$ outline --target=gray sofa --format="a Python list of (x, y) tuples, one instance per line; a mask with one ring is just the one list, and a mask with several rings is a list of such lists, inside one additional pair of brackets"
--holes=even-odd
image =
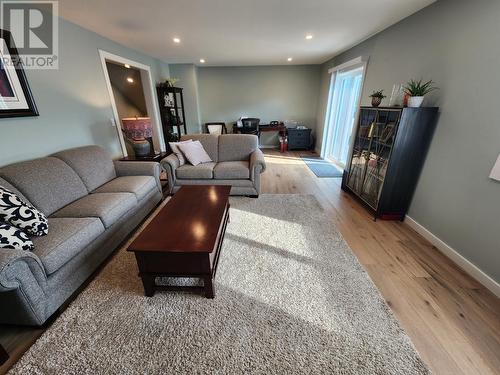
[(0, 184), (18, 194), (47, 215), (49, 223), (49, 235), (32, 238), (35, 248), (34, 252), (0, 249), (0, 323), (31, 325), (41, 325), (65, 302), (162, 199), (162, 189), (159, 181), (160, 165), (153, 162), (114, 162), (104, 150), (96, 146), (88, 146), (59, 152), (48, 157), (17, 163), (0, 168)]
[(174, 193), (183, 185), (200, 185), (204, 184), (217, 185), (231, 185), (231, 195), (245, 195), (254, 197), (260, 195), (260, 174), (264, 171), (266, 166), (263, 153), (258, 147), (258, 138), (254, 135), (226, 134), (221, 135), (205, 134), (182, 135), (181, 141), (191, 139), (200, 141), (213, 162), (195, 166), (188, 164), (179, 167), (179, 161), (175, 154), (170, 155), (161, 161), (162, 167), (167, 172), (170, 193)]

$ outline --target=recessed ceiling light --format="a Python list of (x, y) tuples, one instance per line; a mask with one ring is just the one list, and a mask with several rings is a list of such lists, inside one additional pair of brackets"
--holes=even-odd
[(130, 68), (130, 65), (128, 64), (124, 64), (125, 69), (126, 68)]
[(292, 57), (288, 57), (287, 60), (289, 62), (290, 62), (294, 59)]
[(305, 39), (307, 40), (311, 40), (313, 37), (313, 35), (309, 34), (307, 35), (306, 35)]
[(174, 37), (173, 40), (173, 42), (178, 44), (179, 43), (181, 42), (180, 38), (176, 37)]
[(202, 62), (202, 64), (206, 62), (205, 59), (200, 59), (201, 60), (199, 60), (201, 64)]
[(133, 83), (134, 82), (133, 78), (129, 77), (128, 76), (126, 80), (130, 83)]

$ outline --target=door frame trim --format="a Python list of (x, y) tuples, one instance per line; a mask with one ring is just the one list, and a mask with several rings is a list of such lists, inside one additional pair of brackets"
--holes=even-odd
[(116, 128), (122, 151), (124, 157), (128, 156), (125, 143), (125, 139), (120, 125), (121, 121), (118, 112), (106, 64), (107, 61), (119, 63), (124, 65), (127, 64), (140, 70), (144, 94), (149, 117), (151, 118), (153, 126), (153, 143), (155, 150), (166, 151), (160, 120), (160, 115), (158, 102), (156, 98), (150, 66), (129, 59), (103, 50), (99, 49), (99, 54), (107, 88), (111, 103), (114, 120), (114, 125)]
[[(328, 73), (331, 75), (328, 96), (327, 108), (325, 114), (325, 121), (323, 130), (323, 134), (321, 146), (320, 155), (322, 158), (326, 158), (326, 153), (329, 128), (329, 122), (332, 109), (333, 111), (332, 104), (333, 96), (331, 92), (332, 88), (334, 89), (337, 75), (340, 71), (349, 68), (355, 69), (358, 66), (363, 68), (362, 79), (359, 98), (358, 100), (356, 113), (353, 124), (351, 128), (351, 135), (354, 128), (359, 120), (359, 107), (360, 107), (366, 78), (369, 56), (365, 58), (361, 56), (358, 57), (341, 64), (328, 69)], [(348, 154), (349, 155), (351, 154), (354, 143), (354, 139), (351, 137)]]

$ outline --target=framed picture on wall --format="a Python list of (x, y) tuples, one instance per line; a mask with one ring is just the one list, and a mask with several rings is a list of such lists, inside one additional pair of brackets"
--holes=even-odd
[(12, 40), (10, 32), (4, 30), (0, 30), (0, 118), (27, 116), (38, 116), (39, 114), (36, 106), (23, 69), (21, 60)]

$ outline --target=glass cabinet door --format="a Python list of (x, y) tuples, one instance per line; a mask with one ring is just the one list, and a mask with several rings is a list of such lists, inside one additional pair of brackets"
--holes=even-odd
[(355, 137), (350, 167), (347, 182), (347, 186), (353, 191), (358, 194), (361, 192), (366, 169), (367, 160), (369, 155), (370, 141), (369, 135), (372, 123), (376, 120), (377, 113), (376, 109), (361, 109), (359, 116), (357, 129)]
[(372, 208), (376, 209), (378, 205), (383, 184), (387, 170), (401, 112), (400, 109), (391, 110), (393, 109), (381, 110), (377, 110), (376, 120), (372, 123), (369, 136), (370, 140), (369, 149), (366, 155), (366, 169), (361, 189), (360, 190), (360, 195)]

